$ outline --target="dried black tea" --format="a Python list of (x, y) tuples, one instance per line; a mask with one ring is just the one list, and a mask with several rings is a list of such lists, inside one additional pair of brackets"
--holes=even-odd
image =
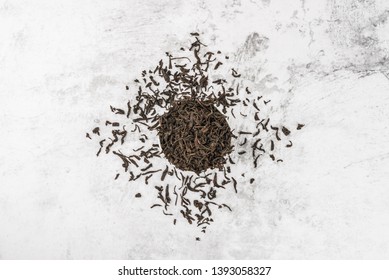
[(203, 101), (193, 98), (189, 98), (175, 101), (170, 109), (160, 117), (160, 123), (158, 129), (161, 147), (166, 158), (179, 169), (193, 171), (198, 174), (210, 168), (222, 168), (226, 161), (226, 156), (232, 151), (231, 140), (232, 133), (224, 115), (218, 111), (211, 100), (207, 101)]
[[(138, 78), (134, 80), (136, 87), (129, 99), (122, 107), (108, 105), (113, 118), (105, 121), (105, 127), (96, 127), (86, 134), (88, 140), (98, 136), (98, 157), (103, 152), (117, 156), (129, 181), (142, 180), (147, 188), (154, 191), (155, 201), (149, 208), (158, 209), (166, 216), (173, 216), (173, 226), (179, 221), (176, 212), (190, 224), (197, 225), (205, 234), (207, 226), (213, 222), (213, 211), (218, 210), (233, 210), (228, 204), (218, 201), (218, 192), (230, 190), (238, 192), (240, 179), (234, 173), (234, 165), (240, 163), (239, 157), (243, 157), (251, 162), (253, 168), (258, 168), (265, 158), (270, 159), (276, 164), (284, 161), (277, 156), (278, 147), (292, 148), (292, 131), (282, 124), (272, 123), (269, 115), (263, 115), (263, 106), (269, 106), (270, 98), (259, 102), (263, 97), (244, 84), (243, 75), (235, 68), (230, 67), (227, 72), (219, 72), (229, 65), (229, 56), (223, 56), (220, 51), (211, 51), (199, 40), (199, 33), (193, 31), (194, 40), (188, 48), (181, 47), (179, 56), (166, 52), (156, 65), (148, 70), (143, 70)], [(242, 130), (237, 127), (230, 127), (230, 118), (234, 118), (243, 123), (250, 120), (255, 122), (255, 128)], [(128, 134), (139, 135), (137, 147), (130, 147), (127, 138)], [(297, 123), (296, 130), (301, 130), (305, 125)], [(138, 199), (143, 198), (139, 192), (133, 195)], [(169, 164), (162, 163), (162, 158), (166, 158)], [(250, 184), (254, 184), (255, 178), (250, 178)], [(126, 85), (125, 90), (130, 92), (131, 88)], [(125, 146), (129, 152), (123, 152)], [(119, 179), (119, 172), (114, 179)]]

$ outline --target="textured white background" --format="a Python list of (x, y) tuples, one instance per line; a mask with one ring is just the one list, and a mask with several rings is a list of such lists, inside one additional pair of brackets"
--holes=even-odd
[[(185, 258), (260, 259), (389, 259), (389, 21), (389, 3), (384, 0), (343, 0), (161, 1), (12, 0), (0, 2), (0, 259), (164, 259)], [(294, 148), (283, 152), (284, 163), (280, 166), (265, 160), (257, 171), (248, 170), (245, 161), (239, 161), (238, 166), (256, 178), (255, 185), (241, 184), (238, 194), (224, 197), (235, 210), (231, 213), (221, 211), (201, 242), (194, 241), (194, 228), (180, 221), (175, 228), (167, 217), (150, 209), (151, 199), (142, 183), (130, 184), (124, 179), (112, 180), (121, 167), (117, 159), (109, 155), (96, 159), (96, 146), (87, 141), (84, 134), (109, 115), (109, 104), (122, 104), (128, 93), (124, 89), (143, 69), (154, 65), (165, 52), (176, 50), (190, 41), (189, 32), (198, 31), (209, 46), (230, 54), (243, 76), (274, 101), (272, 109), (286, 124), (305, 123), (307, 127), (293, 136)], [(142, 191), (144, 199), (133, 199), (137, 191)]]

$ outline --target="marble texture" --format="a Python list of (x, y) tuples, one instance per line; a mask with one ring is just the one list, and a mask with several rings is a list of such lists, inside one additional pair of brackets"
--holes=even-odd
[[(8, 1), (0, 0), (0, 259), (389, 259), (389, 21), (389, 3), (384, 0), (303, 0), (164, 1), (18, 0)], [(121, 165), (113, 156), (95, 157), (96, 147), (85, 139), (85, 132), (109, 116), (109, 104), (122, 104), (129, 94), (124, 90), (141, 70), (155, 64), (165, 51), (174, 50), (190, 42), (189, 33), (197, 30), (209, 47), (229, 54), (246, 80), (258, 91), (273, 99), (271, 109), (276, 120), (285, 124), (305, 123), (304, 129), (294, 135), (294, 148), (282, 152), (283, 165), (275, 165), (271, 160), (262, 162), (259, 170), (250, 169), (246, 160), (239, 160), (237, 170), (247, 170), (256, 178), (255, 185), (241, 184), (238, 194), (226, 194), (224, 199), (234, 208), (233, 212), (218, 212), (214, 223), (199, 243), (193, 239), (193, 227), (181, 222), (174, 227), (168, 218), (148, 209), (154, 198), (141, 182), (132, 185), (123, 179), (112, 180)], [(134, 193), (142, 191), (144, 199), (133, 199)]]

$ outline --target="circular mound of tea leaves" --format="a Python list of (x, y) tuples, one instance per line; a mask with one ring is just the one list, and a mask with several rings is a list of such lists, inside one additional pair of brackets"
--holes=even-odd
[(193, 171), (198, 174), (210, 168), (222, 168), (226, 161), (226, 157), (232, 150), (231, 141), (232, 133), (224, 115), (214, 106), (212, 101), (203, 101), (196, 99), (185, 99), (174, 102), (167, 112), (160, 117), (159, 136), (162, 150), (169, 162), (173, 164), (181, 170)]

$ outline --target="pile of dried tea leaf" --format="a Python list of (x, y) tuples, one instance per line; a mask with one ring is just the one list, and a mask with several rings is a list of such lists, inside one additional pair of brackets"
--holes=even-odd
[(186, 99), (175, 101), (170, 109), (160, 117), (159, 133), (160, 143), (164, 154), (171, 164), (182, 170), (194, 171), (197, 174), (210, 168), (222, 168), (226, 161), (226, 157), (232, 150), (231, 141), (232, 133), (224, 115), (218, 111), (211, 100), (205, 101), (201, 101), (195, 98), (186, 98)]
[[(292, 131), (283, 125), (272, 123), (269, 115), (264, 114), (263, 106), (268, 106), (270, 99), (265, 100), (262, 95), (252, 93), (248, 86), (243, 86), (244, 82), (237, 70), (231, 68), (228, 75), (218, 72), (226, 65), (229, 57), (222, 55), (220, 51), (213, 52), (208, 50), (205, 44), (200, 41), (198, 33), (190, 33), (194, 40), (188, 49), (180, 48), (180, 55), (173, 55), (167, 52), (165, 58), (161, 58), (155, 67), (142, 71), (140, 77), (135, 80), (137, 91), (131, 93), (126, 104), (120, 108), (109, 106), (115, 120), (106, 120), (104, 128), (109, 132), (103, 135), (101, 127), (96, 127), (86, 136), (91, 139), (96, 137), (99, 144), (98, 157), (102, 151), (113, 154), (121, 160), (124, 173), (128, 176), (128, 181), (143, 180), (146, 186), (152, 179), (155, 192), (155, 202), (150, 208), (159, 208), (164, 215), (172, 216), (174, 225), (179, 217), (176, 212), (190, 224), (196, 224), (205, 233), (207, 227), (213, 220), (213, 211), (220, 209), (233, 210), (226, 203), (218, 201), (217, 194), (222, 191), (232, 190), (237, 192), (238, 181), (246, 180), (244, 172), (239, 178), (232, 176), (234, 167), (239, 157), (250, 158), (254, 168), (258, 168), (260, 160), (267, 156), (276, 163), (283, 162), (277, 155), (276, 146), (292, 147), (291, 135)], [(254, 122), (254, 126), (244, 131), (230, 128), (229, 118), (237, 118), (239, 123)], [(125, 140), (129, 133), (139, 136), (136, 146), (129, 147), (131, 142)], [(156, 168), (164, 162), (163, 158), (169, 161), (164, 168)], [(297, 131), (305, 125), (296, 124)], [(136, 193), (135, 198), (140, 199), (143, 195)], [(171, 177), (170, 184), (165, 182), (167, 177)], [(247, 178), (252, 185), (254, 178)], [(126, 148), (130, 152), (121, 152)], [(128, 85), (125, 90), (131, 90)], [(147, 190), (147, 195), (153, 194)]]

